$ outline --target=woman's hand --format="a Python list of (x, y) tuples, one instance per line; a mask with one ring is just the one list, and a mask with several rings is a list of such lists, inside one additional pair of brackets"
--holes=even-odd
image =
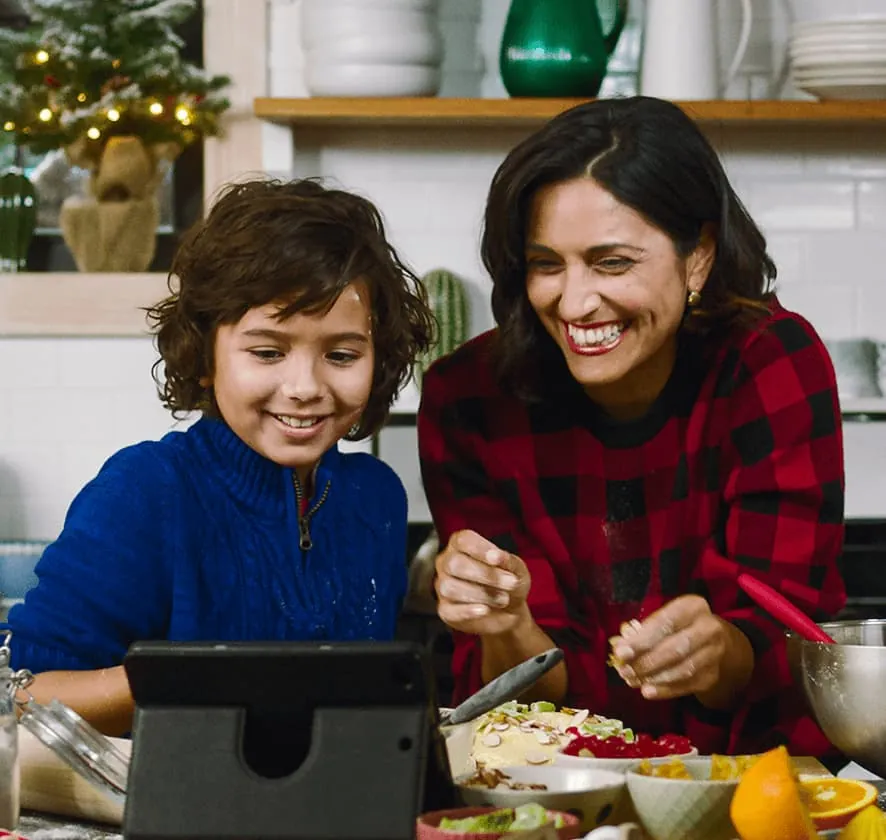
[(616, 668), (627, 684), (640, 690), (646, 699), (668, 699), (695, 694), (704, 705), (720, 708), (728, 706), (736, 694), (746, 686), (753, 670), (754, 656), (748, 640), (735, 626), (712, 614), (707, 601), (697, 595), (686, 595), (674, 599), (644, 621), (623, 625), (621, 635), (610, 640)]
[(445, 550), (437, 556), (435, 588), (438, 598), (438, 616), (452, 629), (471, 634), (484, 636), (504, 633), (532, 620), (526, 605), (526, 599), (530, 586), (530, 577), (526, 566), (519, 557), (502, 550), (472, 530), (462, 530), (452, 535)]

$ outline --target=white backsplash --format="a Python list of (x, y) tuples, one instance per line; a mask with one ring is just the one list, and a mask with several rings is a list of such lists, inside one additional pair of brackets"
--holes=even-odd
[[(807, 316), (825, 338), (866, 336), (886, 341), (886, 146), (881, 128), (739, 128), (719, 129), (712, 134), (738, 192), (763, 227), (779, 267), (779, 291), (784, 303)], [(52, 539), (58, 532), (71, 497), (118, 447), (166, 433), (175, 423), (159, 403), (149, 372), (155, 356), (149, 339), (33, 339), (0, 339), (0, 539)], [(504, 153), (525, 133), (516, 129), (410, 130), (378, 129), (314, 130), (299, 137), (295, 171), (280, 171), (291, 153), (291, 135), (279, 127), (266, 145), (266, 169), (277, 175), (325, 174), (375, 200), (384, 214), (392, 240), (419, 273), (444, 265), (470, 281), (473, 333), (491, 326), (487, 285), (478, 256), (480, 223), (487, 186)], [(846, 423), (847, 511), (852, 516), (886, 516), (886, 466), (886, 423)], [(409, 491), (412, 519), (427, 518), (416, 461), (414, 430), (385, 431), (380, 452), (400, 473)], [(485, 95), (500, 95), (495, 60), (504, 0), (487, 0), (480, 25), (480, 52), (486, 57)], [(278, 94), (295, 92), (299, 59), (280, 45), (278, 29), (269, 72), (271, 89)], [(766, 0), (754, 0), (758, 16), (754, 57), (769, 55), (765, 39), (778, 21), (766, 19)], [(460, 0), (463, 14), (472, 14), (472, 0)], [(293, 5), (293, 0), (279, 0), (276, 12)]]

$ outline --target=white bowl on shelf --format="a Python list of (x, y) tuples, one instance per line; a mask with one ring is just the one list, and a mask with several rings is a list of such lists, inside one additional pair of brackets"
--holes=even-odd
[(799, 82), (804, 84), (810, 81), (841, 82), (848, 80), (863, 80), (864, 84), (886, 80), (886, 69), (872, 66), (860, 66), (856, 68), (820, 68), (796, 69), (792, 70), (792, 77), (795, 83)]
[(305, 66), (305, 83), (312, 96), (347, 97), (388, 97), (435, 96), (439, 89), (441, 78), (440, 68), (426, 65), (353, 63), (345, 64), (322, 64), (312, 63)]
[(400, 33), (369, 34), (365, 32), (331, 40), (315, 41), (305, 52), (306, 60), (312, 64), (350, 63), (440, 65), (443, 58), (443, 40), (438, 30), (423, 30), (416, 32), (406, 39)]
[(791, 4), (793, 15), (799, 21), (814, 23), (827, 23), (835, 19), (844, 20), (867, 16), (882, 16), (883, 12), (882, 0), (795, 0)]
[(862, 32), (839, 32), (833, 33), (824, 31), (818, 32), (798, 33), (788, 40), (791, 45), (800, 45), (817, 46), (838, 44), (877, 43), (886, 38), (886, 27), (867, 28)]
[(797, 70), (813, 68), (838, 68), (853, 69), (857, 67), (871, 67), (879, 69), (886, 69), (886, 50), (851, 54), (836, 52), (813, 53), (799, 54), (792, 57), (792, 67)]
[(848, 57), (853, 55), (870, 53), (881, 54), (886, 50), (886, 35), (861, 39), (823, 41), (795, 40), (789, 43), (789, 52), (792, 57), (807, 55), (830, 55), (835, 54)]
[(433, 11), (363, 8), (359, 6), (337, 6), (314, 2), (305, 4), (302, 9), (301, 30), (302, 48), (311, 49), (321, 44), (333, 43), (342, 39), (358, 36), (381, 37), (393, 36), (408, 41), (439, 31), (438, 17)]
[(822, 100), (873, 100), (886, 99), (886, 79), (849, 78), (840, 80), (826, 79), (808, 80), (801, 83), (794, 82), (796, 87)]
[(818, 22), (800, 21), (793, 23), (791, 27), (791, 35), (794, 37), (824, 34), (832, 36), (839, 36), (858, 33), (865, 34), (886, 31), (886, 16), (881, 14), (854, 18)]

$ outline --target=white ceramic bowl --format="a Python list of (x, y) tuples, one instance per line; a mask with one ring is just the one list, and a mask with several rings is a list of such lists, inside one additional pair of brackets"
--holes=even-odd
[(441, 80), (441, 72), (439, 67), (424, 65), (398, 64), (310, 64), (305, 66), (305, 83), (312, 96), (378, 97), (434, 96), (438, 92)]
[[(586, 768), (614, 772), (623, 774), (644, 759), (634, 758), (605, 758), (577, 756), (568, 755), (561, 752), (556, 754), (553, 765), (572, 768)], [(647, 759), (654, 764), (666, 763), (674, 758), (693, 758), (698, 756), (698, 750), (694, 747), (690, 752), (679, 755), (671, 755)]]
[(443, 42), (439, 31), (420, 31), (408, 38), (404, 38), (398, 33), (388, 33), (377, 35), (362, 33), (332, 40), (316, 41), (305, 53), (306, 61), (311, 64), (369, 63), (392, 64), (415, 64), (440, 65), (443, 57)]
[(886, 79), (851, 78), (835, 81), (827, 79), (818, 79), (795, 83), (796, 87), (823, 100), (855, 100), (882, 99), (886, 98)]
[[(798, 86), (805, 86), (810, 83), (814, 85), (820, 82), (841, 84), (874, 83), (886, 82), (886, 67), (882, 70), (876, 70), (869, 68), (859, 68), (855, 70), (847, 70), (816, 69), (805, 71), (793, 71), (791, 75), (794, 84)], [(875, 386), (872, 391), (866, 389), (864, 396), (879, 396)]]
[(435, 14), (426, 11), (412, 10), (363, 8), (359, 6), (344, 6), (340, 8), (325, 4), (305, 5), (302, 10), (301, 29), (301, 40), (303, 48), (312, 49), (320, 45), (333, 43), (341, 39), (357, 36), (385, 37), (395, 35), (406, 41), (431, 33), (439, 32), (439, 25)]
[[(886, 27), (886, 16), (884, 16), (881, 0), (870, 0), (880, 5), (876, 11), (856, 15), (844, 14), (836, 15), (832, 13), (827, 20), (798, 20), (791, 25), (791, 33), (796, 36), (801, 35), (825, 33), (837, 33), (878, 30)], [(822, 0), (832, 5), (835, 0)]]
[(736, 834), (728, 812), (739, 780), (710, 781), (711, 758), (688, 759), (685, 764), (693, 780), (654, 777), (637, 774), (635, 767), (626, 773), (627, 789), (638, 817), (652, 840), (733, 840)]
[(531, 802), (539, 803), (547, 809), (571, 813), (579, 818), (583, 832), (590, 831), (617, 815), (616, 809), (621, 799), (626, 797), (625, 778), (622, 774), (586, 768), (572, 768), (543, 765), (539, 766), (519, 766), (504, 768), (500, 770), (517, 783), (546, 784), (547, 790), (513, 790), (502, 787), (493, 789), (462, 784), (473, 774), (455, 779), (461, 797), (467, 805), (492, 805), (503, 808), (512, 807)]

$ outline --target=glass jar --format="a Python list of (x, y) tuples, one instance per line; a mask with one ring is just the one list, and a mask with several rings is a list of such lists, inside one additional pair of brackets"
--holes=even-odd
[(0, 828), (12, 832), (17, 826), (20, 807), (20, 777), (18, 757), (18, 734), (15, 695), (14, 673), (9, 666), (9, 648), (5, 641), (0, 650)]
[(116, 801), (122, 803), (125, 799), (129, 759), (113, 742), (95, 729), (75, 712), (55, 699), (44, 705), (37, 702), (27, 689), (35, 677), (27, 670), (13, 671), (10, 666), (10, 646), (11, 632), (6, 631), (0, 650), (0, 829), (13, 832), (18, 822), (20, 807), (20, 768), (18, 752), (18, 725), (22, 726), (78, 774)]

